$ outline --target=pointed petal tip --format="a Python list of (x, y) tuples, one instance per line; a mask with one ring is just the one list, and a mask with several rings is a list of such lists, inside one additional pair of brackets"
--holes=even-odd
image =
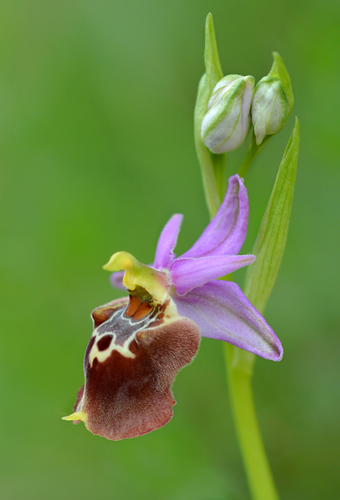
[(174, 259), (175, 255), (173, 252), (176, 246), (178, 236), (183, 218), (183, 215), (177, 213), (172, 216), (164, 227), (158, 240), (154, 263), (154, 267), (157, 269), (167, 268)]
[(253, 263), (256, 259), (256, 256), (252, 254), (244, 254), (243, 256), (245, 260), (245, 261), (249, 262), (249, 264)]
[(233, 183), (238, 183), (242, 185), (244, 185), (244, 181), (243, 177), (239, 177), (241, 176), (237, 173), (236, 173), (229, 178), (228, 183), (235, 184)]
[(278, 362), (282, 360), (284, 352), (281, 342), (277, 336), (273, 333), (273, 335), (272, 342), (267, 350), (263, 350), (263, 352), (255, 353), (256, 354), (262, 358), (276, 362)]
[(87, 417), (87, 413), (82, 410), (78, 411), (80, 412), (75, 412), (67, 416), (62, 417), (62, 420), (71, 421), (80, 420), (84, 422), (86, 422)]
[(284, 351), (281, 345), (280, 344), (280, 348), (277, 353), (276, 351), (276, 357), (272, 359), (274, 360), (272, 361), (280, 362), (278, 361), (282, 361), (284, 353)]

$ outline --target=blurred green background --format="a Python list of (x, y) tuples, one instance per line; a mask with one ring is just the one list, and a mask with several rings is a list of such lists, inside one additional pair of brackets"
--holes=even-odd
[[(277, 283), (265, 316), (283, 342), (286, 356), (279, 365), (258, 358), (253, 382), (260, 424), (278, 488), (284, 500), (339, 499), (339, 321), (339, 159), (340, 3), (332, 0), (242, 1), (194, 0), (165, 2), (128, 0), (18, 1), (3, 0), (0, 5), (0, 172), (1, 235), (0, 492), (0, 499), (77, 499), (246, 500), (250, 498), (230, 411), (220, 342), (203, 339), (196, 361), (178, 375), (174, 388), (177, 404), (172, 422), (160, 430), (133, 440), (110, 442), (60, 419), (71, 412), (78, 388), (83, 384), (82, 358), (91, 332), (90, 310), (120, 295), (109, 286), (108, 274), (100, 269), (114, 250), (129, 250), (143, 262), (152, 262), (159, 231), (174, 212), (185, 214), (177, 254), (189, 249), (208, 221), (193, 141), (192, 119), (198, 81), (203, 71), (204, 20), (209, 10), (213, 13), (222, 65), (225, 73), (252, 74), (258, 80), (270, 71), (272, 50), (280, 52), (290, 72), (296, 103), (285, 130), (271, 140), (252, 167), (246, 179), (250, 200), (250, 223), (244, 253), (250, 252), (295, 117), (299, 115), (302, 138), (298, 174), (288, 244)], [(231, 155), (228, 174), (233, 174), (243, 150)], [(240, 271), (234, 277), (242, 284), (244, 274)]]

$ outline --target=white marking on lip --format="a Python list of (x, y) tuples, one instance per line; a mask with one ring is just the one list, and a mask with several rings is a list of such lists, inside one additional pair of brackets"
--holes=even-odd
[[(100, 363), (104, 362), (111, 354), (114, 350), (118, 352), (122, 355), (127, 358), (131, 358), (132, 359), (136, 357), (135, 354), (130, 351), (129, 346), (135, 336), (136, 332), (135, 332), (129, 337), (124, 341), (123, 345), (119, 345), (115, 344), (116, 333), (110, 332), (106, 333), (113, 336), (110, 346), (106, 350), (100, 351), (97, 344), (98, 343), (97, 336), (97, 329), (94, 329), (93, 335), (96, 339), (91, 349), (89, 356), (89, 363), (92, 368), (93, 362), (96, 357)], [(104, 334), (99, 337), (103, 338)]]
[[(115, 341), (117, 337), (116, 333), (109, 330), (107, 332), (103, 332), (103, 325), (105, 322), (97, 327), (93, 332), (92, 337), (96, 337), (90, 352), (88, 360), (91, 367), (93, 366), (93, 362), (96, 357), (100, 363), (101, 363), (110, 357), (113, 351), (117, 351), (123, 356), (127, 358), (133, 359), (137, 356), (129, 349), (131, 342), (135, 339), (138, 332), (145, 329), (152, 330), (157, 328), (157, 326), (152, 326), (162, 311), (158, 310), (154, 316), (150, 319), (150, 323), (139, 329), (134, 331), (124, 342), (123, 345), (116, 344)], [(174, 302), (170, 301), (166, 308), (167, 314), (164, 315), (162, 325), (164, 326), (175, 320), (178, 315), (177, 309)], [(99, 341), (105, 334), (113, 336), (110, 346), (106, 350), (100, 351), (97, 345)], [(129, 321), (135, 325), (144, 322), (146, 318), (142, 318), (134, 322), (131, 318), (123, 316), (125, 321)], [(108, 321), (112, 320), (113, 317), (121, 313), (118, 309)], [(102, 330), (99, 335), (98, 329)]]

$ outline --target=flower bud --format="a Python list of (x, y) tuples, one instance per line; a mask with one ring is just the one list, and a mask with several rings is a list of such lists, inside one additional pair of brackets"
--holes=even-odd
[(281, 58), (278, 53), (273, 53), (274, 61), (270, 73), (259, 81), (256, 86), (252, 106), (252, 118), (257, 145), (261, 144), (265, 136), (275, 134), (282, 130), (287, 120), (293, 105), (294, 100), (289, 75)]
[(228, 75), (221, 79), (214, 88), (213, 92), (208, 104), (208, 109), (203, 120), (201, 130), (201, 137), (203, 142), (213, 153), (218, 154), (227, 152), (238, 148), (244, 141), (248, 133), (251, 124), (250, 113), (250, 108), (254, 91), (254, 86), (255, 82), (253, 76)]

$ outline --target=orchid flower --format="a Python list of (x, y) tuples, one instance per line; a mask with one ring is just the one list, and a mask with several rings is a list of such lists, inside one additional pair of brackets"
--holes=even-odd
[(173, 253), (183, 216), (179, 214), (173, 215), (162, 231), (158, 242), (154, 263), (150, 266), (140, 263), (128, 252), (116, 252), (103, 268), (115, 272), (111, 276), (111, 283), (119, 287), (124, 286), (128, 291), (129, 297), (118, 299), (95, 309), (92, 313), (94, 329), (84, 358), (85, 384), (79, 392), (73, 414), (64, 418), (78, 423), (81, 419), (90, 432), (115, 440), (139, 436), (163, 426), (172, 418), (172, 407), (175, 403), (170, 389), (177, 372), (192, 360), (198, 349), (201, 336), (225, 341), (267, 359), (279, 361), (284, 353), (280, 341), (261, 315), (252, 305), (236, 283), (217, 279), (255, 261), (254, 255), (238, 255), (246, 235), (248, 220), (248, 195), (242, 179), (237, 174), (230, 178), (226, 196), (217, 213), (196, 242), (188, 251), (179, 257)]

